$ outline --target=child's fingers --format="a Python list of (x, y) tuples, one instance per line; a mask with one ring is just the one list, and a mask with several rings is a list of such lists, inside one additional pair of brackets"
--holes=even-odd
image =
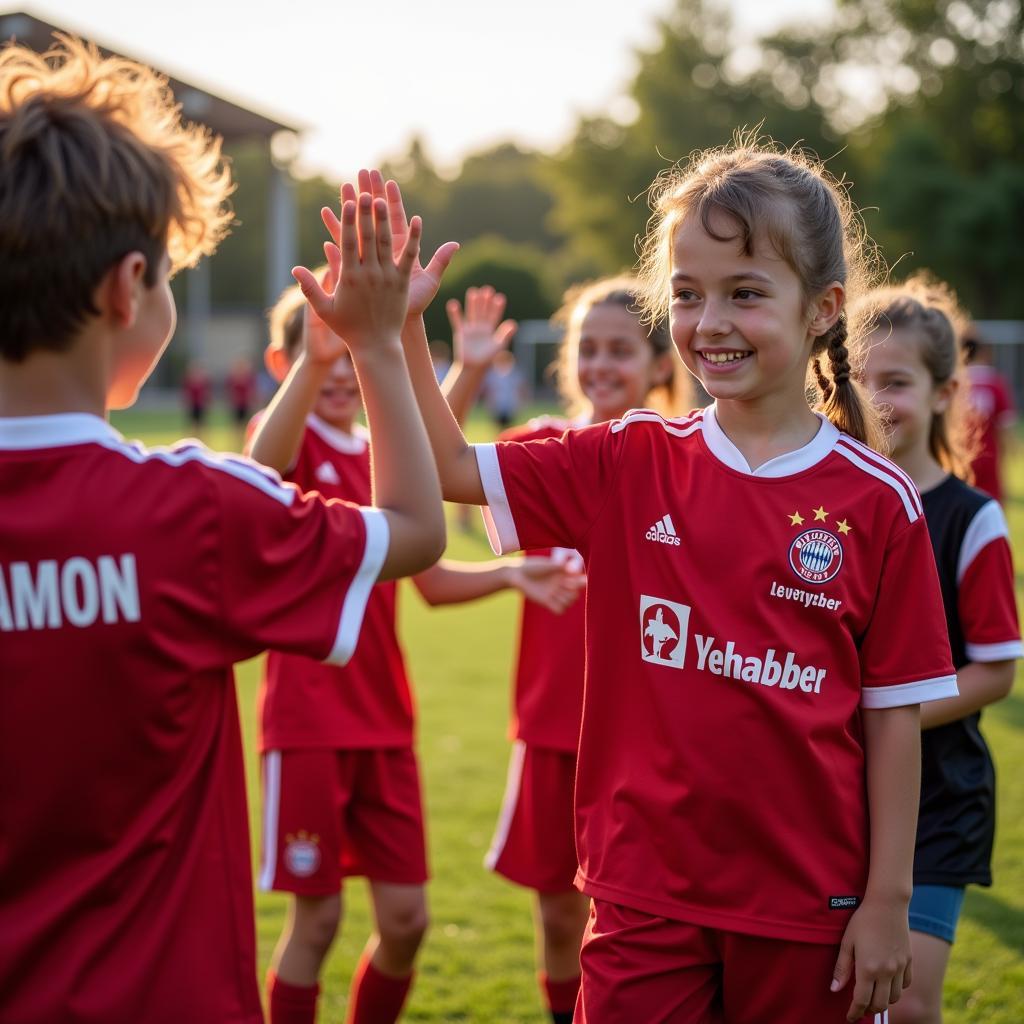
[(358, 231), (360, 256), (363, 266), (378, 265), (374, 220), (373, 201), (369, 191), (360, 193), (358, 207)]
[(356, 222), (356, 203), (347, 199), (342, 208), (341, 227), (340, 235), (341, 241), (340, 248), (343, 267), (356, 268), (359, 264), (359, 255)]
[(360, 169), (357, 176), (358, 191), (361, 193), (371, 193), (370, 171), (366, 169)]
[(404, 277), (410, 276), (413, 268), (419, 258), (419, 247), (422, 230), (422, 221), (418, 216), (414, 216), (408, 227), (408, 233), (406, 237), (402, 252), (397, 263), (400, 271)]
[(847, 1016), (847, 1020), (852, 1024), (860, 1020), (868, 1011), (874, 997), (875, 983), (868, 977), (856, 979), (853, 992), (853, 996)]
[(425, 269), (426, 273), (436, 280), (440, 280), (460, 246), (455, 242), (446, 242), (437, 250)]
[(355, 186), (351, 183), (344, 183), (341, 187), (341, 193), (340, 191), (342, 205), (346, 201), (356, 202), (358, 197), (358, 193)]
[(372, 168), (369, 172), (370, 191), (374, 198), (386, 199), (384, 180), (380, 171)]
[(841, 945), (833, 973), (833, 979), (831, 985), (831, 992), (837, 992), (846, 986), (850, 977), (853, 962), (852, 949), (844, 940)]
[(340, 239), (340, 234), (341, 224), (339, 219), (331, 208), (326, 206), (321, 209), (321, 218), (333, 241), (337, 244)]
[(391, 230), (394, 237), (399, 238), (403, 237), (408, 229), (408, 221), (398, 183), (389, 179), (385, 184), (385, 196), (388, 202)]
[(461, 335), (463, 327), (462, 309), (458, 301), (453, 298), (446, 303), (446, 311), (453, 335)]
[(904, 989), (910, 987), (912, 980), (912, 961), (908, 961), (907, 965), (903, 973), (902, 986)]
[(475, 323), (478, 318), (478, 301), (479, 289), (475, 287), (468, 287), (465, 296), (465, 306), (466, 320), (471, 323)]
[(324, 253), (333, 279), (331, 290), (332, 294), (337, 282), (341, 278), (342, 266), (342, 260), (341, 253), (337, 245), (331, 242), (325, 242), (323, 247)]
[(509, 319), (501, 323), (494, 331), (494, 339), (501, 348), (507, 347), (511, 339), (514, 335), (518, 327), (517, 321)]
[(321, 317), (330, 311), (331, 298), (325, 294), (315, 276), (306, 268), (298, 266), (292, 268), (292, 274), (304, 296), (317, 316)]
[(374, 197), (373, 202), (373, 209), (376, 238), (376, 250), (381, 267), (390, 268), (393, 264), (392, 238), (388, 218), (388, 211), (386, 201), (381, 197)]
[(903, 971), (898, 971), (892, 978), (889, 988), (888, 1004), (891, 1005), (899, 1001), (902, 994), (903, 984), (902, 985)]
[(493, 323), (497, 323), (501, 318), (506, 306), (507, 300), (504, 294), (492, 290), (488, 303), (487, 314), (488, 319)]

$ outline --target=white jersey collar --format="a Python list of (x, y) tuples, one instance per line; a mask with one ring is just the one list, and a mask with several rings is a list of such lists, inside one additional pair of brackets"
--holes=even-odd
[(832, 451), (840, 436), (840, 431), (823, 414), (815, 413), (821, 422), (814, 438), (799, 449), (777, 456), (752, 470), (743, 455), (721, 428), (716, 415), (716, 407), (714, 403), (704, 409), (702, 431), (704, 439), (712, 455), (730, 468), (746, 475), (764, 478), (778, 478), (795, 475), (817, 465)]
[(0, 417), (0, 450), (21, 450), (42, 449), (96, 442), (123, 441), (122, 436), (105, 420), (89, 413), (66, 413), (50, 415), (21, 417)]
[(351, 433), (346, 433), (331, 425), (315, 414), (311, 413), (307, 418), (307, 425), (332, 447), (342, 453), (356, 455), (364, 453), (369, 443), (369, 431), (359, 423), (354, 424)]

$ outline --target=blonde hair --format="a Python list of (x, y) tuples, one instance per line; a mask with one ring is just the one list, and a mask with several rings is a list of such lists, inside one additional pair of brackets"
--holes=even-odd
[(691, 396), (672, 344), (667, 324), (663, 317), (657, 320), (645, 319), (642, 308), (640, 282), (636, 277), (619, 275), (573, 286), (565, 293), (562, 305), (552, 318), (553, 323), (563, 328), (563, 335), (557, 358), (552, 367), (558, 391), (569, 416), (578, 416), (590, 406), (578, 385), (577, 362), (582, 323), (590, 309), (600, 305), (614, 305), (625, 309), (636, 317), (639, 330), (645, 335), (655, 358), (668, 353), (672, 360), (672, 366), (667, 380), (651, 389), (648, 396), (648, 406), (666, 416), (678, 415), (688, 407)]
[(141, 64), (118, 57), (102, 57), (95, 46), (62, 34), (44, 56), (13, 43), (0, 50), (0, 222), (4, 227), (0, 253), (0, 305), (2, 312), (0, 355), (18, 362), (34, 348), (65, 349), (89, 315), (98, 315), (91, 296), (105, 273), (129, 252), (140, 251), (146, 256), (145, 284), (153, 286), (165, 248), (175, 269), (191, 265), (213, 251), (228, 229), (232, 215), (225, 202), (232, 189), (229, 171), (222, 164), (219, 140), (202, 127), (184, 124), (165, 79)]
[[(784, 150), (750, 132), (737, 134), (732, 145), (697, 153), (684, 165), (667, 170), (651, 185), (650, 198), (653, 211), (642, 247), (640, 270), (646, 316), (663, 319), (669, 311), (672, 242), (677, 228), (689, 215), (697, 215), (704, 230), (718, 241), (738, 240), (742, 253), (752, 255), (758, 242), (767, 243), (797, 274), (808, 306), (833, 280), (843, 284), (848, 298), (868, 286), (878, 257), (849, 198), (846, 187), (830, 175), (820, 162), (799, 151)], [(835, 324), (813, 342), (808, 387), (821, 411), (841, 430), (881, 451), (886, 442), (876, 413), (856, 378), (863, 355), (864, 326), (845, 309)], [(722, 215), (736, 228), (732, 235), (720, 235)], [(828, 371), (822, 366), (822, 357), (827, 356)]]
[[(946, 284), (925, 271), (920, 271), (902, 283), (876, 288), (863, 297), (859, 304), (868, 332), (879, 331), (887, 336), (897, 329), (913, 335), (919, 356), (935, 387), (963, 380), (964, 354), (959, 339), (968, 330), (968, 319), (960, 307), (954, 291)], [(971, 418), (964, 387), (956, 386), (945, 409), (932, 414), (929, 432), (929, 452), (944, 469), (969, 483), (973, 482), (971, 463), (977, 447), (976, 427)]]

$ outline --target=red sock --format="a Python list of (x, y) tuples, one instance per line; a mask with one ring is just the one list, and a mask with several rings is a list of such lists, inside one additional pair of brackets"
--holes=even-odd
[(398, 1019), (411, 986), (413, 975), (394, 977), (384, 974), (375, 967), (369, 957), (363, 954), (353, 976), (349, 999), (348, 1024), (394, 1024)]
[(270, 1024), (314, 1024), (320, 987), (317, 983), (312, 986), (299, 986), (290, 984), (279, 979), (273, 971), (267, 971), (267, 994)]
[(540, 984), (545, 996), (547, 1005), (552, 1014), (572, 1014), (575, 1008), (581, 980), (580, 975), (564, 980), (552, 980), (545, 972), (541, 972), (539, 976)]

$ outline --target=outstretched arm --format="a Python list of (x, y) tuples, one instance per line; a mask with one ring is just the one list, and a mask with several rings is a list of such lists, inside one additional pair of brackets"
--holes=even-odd
[(548, 557), (529, 557), (493, 560), (482, 563), (470, 563), (444, 560), (412, 579), (424, 599), (432, 606), (463, 603), (507, 589), (518, 589), (527, 600), (532, 600), (559, 615), (575, 602), (586, 583), (586, 575)]
[[(421, 571), (438, 559), (445, 546), (445, 528), (439, 485), (423, 423), (414, 400), (399, 335), (406, 314), (412, 268), (417, 265), (421, 224), (415, 217), (394, 254), (387, 204), (362, 187), (365, 176), (360, 172), (360, 194), (350, 184), (342, 188), (342, 215), (338, 230), (339, 247), (330, 242), (325, 248), (337, 284), (332, 295), (327, 293), (308, 270), (296, 267), (293, 272), (315, 313), (339, 337), (344, 338), (350, 350), (363, 397), (367, 420), (373, 441), (372, 480), (374, 503), (383, 510), (389, 524), (390, 542), (380, 579), (389, 579)], [(329, 227), (338, 219), (324, 214)]]
[[(444, 498), (450, 501), (468, 504), (487, 504), (473, 449), (466, 441), (439, 389), (429, 353), (422, 313), (436, 294), (443, 274), (458, 248), (457, 243), (449, 242), (440, 247), (424, 268), (416, 258), (410, 275), (408, 314), (400, 334), (414, 391), (435, 458)], [(373, 194), (375, 201), (385, 201), (396, 246), (402, 245), (417, 218), (408, 223), (397, 182), (384, 180), (378, 171), (360, 172), (360, 188)], [(336, 218), (327, 210), (324, 214), (325, 223), (337, 240), (340, 227)]]
[(440, 387), (458, 424), (463, 425), (481, 388), (484, 378), (496, 355), (508, 346), (517, 326), (514, 320), (500, 320), (506, 304), (506, 297), (492, 287), (469, 288), (466, 293), (464, 311), (457, 299), (451, 299), (445, 306), (452, 329), (454, 362)]

